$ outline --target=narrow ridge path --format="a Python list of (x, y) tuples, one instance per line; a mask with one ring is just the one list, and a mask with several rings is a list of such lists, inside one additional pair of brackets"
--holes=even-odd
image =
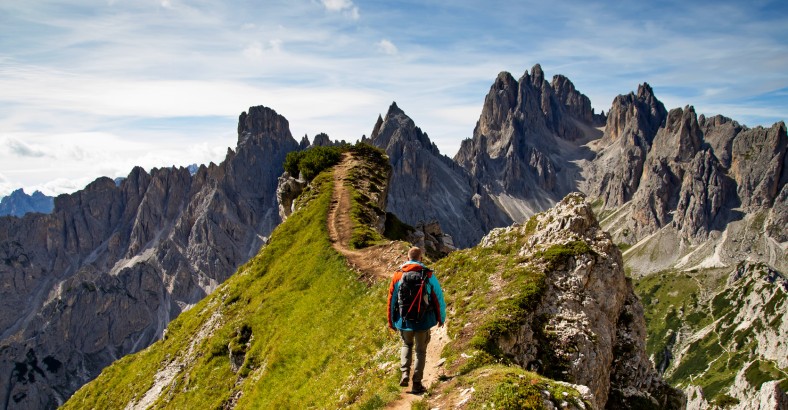
[[(380, 280), (389, 282), (398, 266), (407, 259), (407, 246), (400, 242), (395, 241), (358, 250), (350, 249), (349, 244), (352, 233), (353, 224), (350, 216), (350, 193), (346, 185), (346, 181), (350, 170), (359, 163), (350, 153), (345, 153), (340, 163), (334, 169), (332, 202), (329, 210), (328, 225), (329, 238), (334, 249), (347, 258), (349, 265), (359, 273), (361, 279), (371, 284)], [(428, 346), (426, 364), (424, 375), (423, 384), (428, 387), (437, 382), (441, 372), (440, 354), (448, 340), (445, 327), (432, 329), (431, 340)], [(408, 393), (411, 388), (403, 388), (399, 399), (389, 404), (386, 409), (410, 409), (413, 402), (421, 398), (421, 396)], [(398, 359), (393, 369), (399, 369)], [(397, 334), (392, 333), (392, 337), (400, 338)]]

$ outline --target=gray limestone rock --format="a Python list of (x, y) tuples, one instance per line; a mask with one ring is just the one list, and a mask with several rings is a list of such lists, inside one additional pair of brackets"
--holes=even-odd
[(284, 172), (283, 175), (278, 178), (278, 185), (276, 189), (276, 195), (278, 204), (279, 214), (282, 222), (294, 212), (295, 201), (308, 184), (306, 181), (292, 177), (288, 172)]
[(758, 127), (740, 132), (733, 141), (731, 166), (730, 171), (737, 184), (737, 192), (743, 207), (748, 210), (771, 207), (788, 179), (788, 157), (786, 153), (788, 149), (788, 136), (786, 136), (786, 127), (784, 122), (779, 122), (768, 128)]

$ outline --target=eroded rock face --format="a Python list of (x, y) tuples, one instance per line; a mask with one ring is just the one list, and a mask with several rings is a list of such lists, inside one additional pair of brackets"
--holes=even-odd
[(114, 360), (145, 347), (158, 339), (171, 319), (209, 293), (257, 251), (265, 238), (279, 222), (275, 191), (285, 155), (299, 146), (290, 134), (288, 121), (266, 107), (253, 107), (239, 117), (237, 150), (230, 150), (221, 165), (201, 166), (193, 176), (186, 168), (153, 169), (150, 173), (136, 167), (119, 186), (107, 178), (99, 178), (80, 192), (56, 197), (54, 213), (0, 218), (0, 373), (5, 381), (0, 389), (0, 402), (6, 407), (24, 409), (54, 408)]
[(741, 132), (733, 141), (731, 166), (730, 171), (737, 184), (737, 193), (742, 206), (749, 210), (771, 207), (780, 192), (788, 180), (788, 159), (786, 155), (788, 148), (788, 136), (786, 136), (786, 126), (782, 121), (767, 129), (759, 127)]
[(413, 226), (426, 221), (437, 220), (443, 230), (451, 236), (458, 247), (468, 247), (473, 245), (491, 228), (505, 225), (511, 222), (498, 208), (481, 185), (449, 158), (441, 155), (437, 147), (395, 103), (390, 106), (385, 118), (379, 118), (368, 142), (387, 151), (392, 167), (392, 175), (388, 193), (387, 210), (395, 214), (403, 221)]
[(645, 351), (646, 328), (642, 305), (635, 294), (631, 283), (624, 275), (621, 253), (612, 241), (609, 234), (600, 228), (593, 212), (581, 193), (569, 195), (553, 208), (536, 216), (526, 225), (494, 230), (481, 241), (482, 246), (492, 246), (507, 230), (516, 229), (534, 231), (518, 254), (525, 259), (535, 261), (546, 273), (546, 289), (535, 309), (517, 333), (500, 342), (502, 349), (524, 367), (535, 369), (553, 378), (587, 386), (593, 395), (596, 408), (623, 409), (638, 409), (645, 403), (658, 408), (683, 408), (686, 400), (682, 393), (666, 384), (654, 368)]

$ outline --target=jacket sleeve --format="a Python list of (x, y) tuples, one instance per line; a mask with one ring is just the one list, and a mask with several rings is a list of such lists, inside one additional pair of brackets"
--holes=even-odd
[(437, 279), (433, 273), (430, 278), (430, 285), (432, 289), (433, 297), (433, 303), (437, 305), (434, 310), (439, 313), (438, 321), (442, 324), (445, 322), (446, 316), (446, 305), (443, 294), (442, 289)]
[(397, 285), (402, 275), (402, 273), (398, 271), (394, 275), (390, 284), (389, 288), (387, 308), (388, 308), (388, 325), (390, 329), (395, 329), (395, 323), (397, 319), (395, 316), (396, 315), (397, 297)]

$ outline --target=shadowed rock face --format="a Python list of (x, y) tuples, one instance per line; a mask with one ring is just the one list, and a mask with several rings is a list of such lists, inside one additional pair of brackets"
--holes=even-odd
[(101, 177), (76, 194), (57, 196), (53, 213), (0, 218), (0, 333), (0, 381), (0, 404), (6, 408), (54, 408), (114, 360), (145, 347), (158, 339), (171, 319), (209, 293), (255, 253), (279, 221), (275, 191), (285, 155), (299, 146), (290, 134), (288, 122), (269, 108), (253, 107), (239, 117), (237, 150), (230, 150), (221, 165), (201, 166), (193, 177), (186, 168), (153, 169), (150, 173), (136, 167), (118, 187), (111, 179)]
[(471, 247), (491, 228), (504, 225), (511, 222), (498, 208), (478, 182), (450, 159), (440, 154), (439, 150), (429, 139), (396, 104), (392, 104), (384, 119), (379, 117), (369, 141), (374, 145), (385, 150), (389, 156), (392, 167), (392, 175), (388, 193), (387, 210), (395, 214), (403, 221), (413, 226), (435, 220), (440, 224), (440, 228), (451, 236), (458, 247)]

